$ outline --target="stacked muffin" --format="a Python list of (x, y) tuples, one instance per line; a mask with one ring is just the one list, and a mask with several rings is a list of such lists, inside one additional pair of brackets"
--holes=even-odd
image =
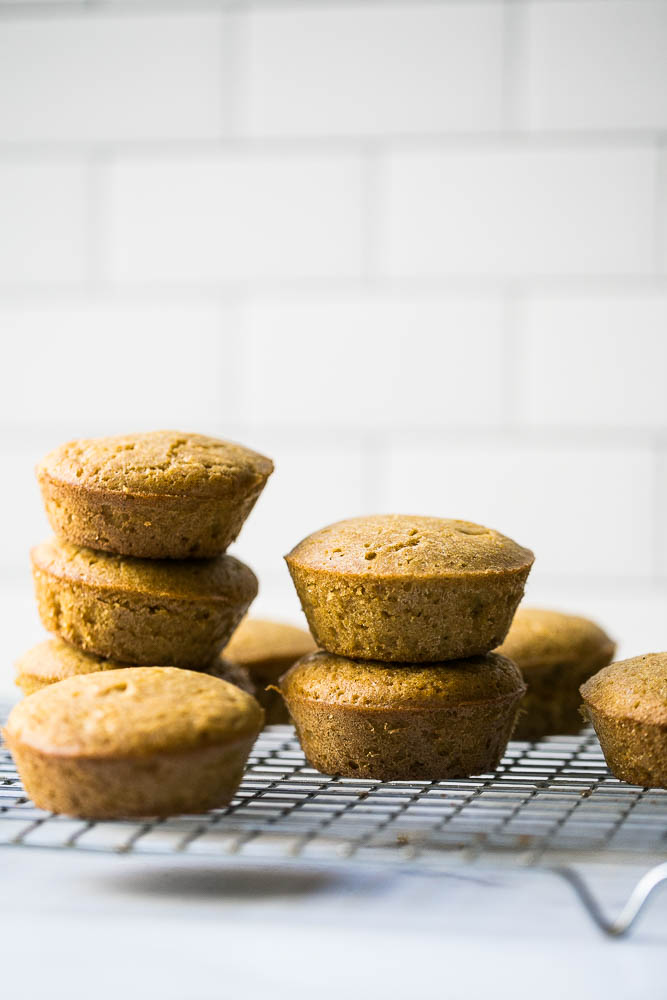
[[(202, 436), (167, 431), (71, 442), (48, 454), (36, 470), (47, 514), (56, 536), (32, 549), (32, 565), (39, 613), (46, 628), (71, 646), (56, 643), (29, 658), (45, 663), (43, 681), (125, 665), (167, 665), (219, 673), (225, 671), (217, 656), (257, 593), (257, 581), (250, 568), (224, 552), (238, 533), (273, 469), (271, 461), (241, 446)], [(33, 668), (25, 671), (27, 685), (41, 686)], [(54, 669), (54, 662), (62, 661), (63, 670)]]
[[(139, 735), (144, 732), (150, 767), (157, 767), (152, 752), (164, 742), (173, 756), (212, 746), (215, 752), (203, 772), (204, 788), (196, 789), (196, 776), (190, 775), (190, 808), (220, 803), (219, 773), (209, 766), (223, 744), (241, 742), (245, 756), (263, 721), (263, 712), (252, 697), (221, 681), (227, 678), (247, 688), (248, 676), (218, 656), (257, 593), (257, 580), (247, 565), (224, 553), (236, 536), (274, 468), (270, 460), (243, 447), (203, 436), (166, 431), (70, 442), (46, 456), (36, 471), (54, 538), (35, 547), (31, 554), (37, 604), (44, 626), (57, 637), (32, 649), (17, 666), (17, 682), (29, 696), (12, 714), (6, 735), (29, 783), (36, 773), (48, 779), (46, 791), (34, 780), (28, 790), (48, 808), (66, 808), (67, 794), (54, 801), (63, 756), (79, 754), (85, 742), (98, 765), (113, 743), (118, 752), (110, 763), (137, 772), (136, 799), (128, 799), (128, 790), (109, 803), (100, 790), (113, 786), (113, 773), (95, 771), (96, 790), (86, 809), (88, 816), (136, 811), (170, 811), (169, 799), (152, 798), (141, 791)], [(44, 742), (61, 750), (45, 757)], [(188, 691), (197, 710), (187, 714)], [(76, 792), (66, 775), (64, 790)], [(41, 746), (25, 744), (26, 733)], [(235, 763), (233, 784), (242, 773)], [(122, 667), (123, 679), (112, 679)], [(37, 752), (36, 772), (30, 761)], [(209, 797), (202, 793), (212, 780)], [(85, 725), (87, 715), (98, 723)]]
[(290, 723), (290, 718), (277, 686), (281, 676), (299, 659), (317, 648), (310, 634), (302, 628), (280, 622), (256, 618), (244, 618), (223, 651), (228, 670), (235, 670), (248, 678), (254, 689), (255, 696), (265, 712), (267, 725)]
[(416, 516), (383, 515), (341, 521), (306, 538), (285, 558), (315, 641), (322, 649), (299, 660), (282, 679), (281, 689), (309, 763), (327, 773), (387, 780), (442, 779), (486, 772), (497, 766), (510, 736), (525, 685), (516, 664), (492, 651), (505, 639), (534, 559), (533, 553), (497, 532), (469, 522)]

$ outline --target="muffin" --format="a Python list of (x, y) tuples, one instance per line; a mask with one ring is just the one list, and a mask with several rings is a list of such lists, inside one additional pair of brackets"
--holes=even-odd
[(76, 545), (142, 558), (170, 558), (213, 557), (223, 552), (236, 537), (274, 468), (270, 460), (242, 446), (200, 435), (165, 430), (148, 433), (79, 440), (65, 444), (46, 455), (36, 470), (50, 524), (57, 535)]
[(210, 675), (172, 668), (129, 667), (121, 671), (106, 671), (68, 678), (29, 696), (12, 709), (4, 734), (28, 796), (41, 809), (93, 819), (197, 813), (228, 804), (240, 781), (247, 757), (263, 722), (263, 711), (254, 699), (238, 688)]
[(255, 695), (266, 712), (266, 724), (280, 724), (289, 722), (289, 714), (281, 696), (275, 689), (267, 686), (277, 684), (281, 676), (297, 659), (317, 648), (309, 632), (294, 626), (262, 619), (244, 618), (225, 648), (224, 655), (247, 670), (256, 687)]
[(534, 558), (531, 552), (495, 531), (464, 521), (405, 515), (378, 515), (340, 521), (305, 538), (285, 558), (317, 646), (347, 657), (402, 662), (434, 662), (482, 654), (499, 645), (506, 636)]
[(550, 734), (573, 734), (581, 729), (580, 701), (579, 690), (581, 683), (612, 660), (616, 645), (596, 624), (584, 618), (536, 608), (519, 608), (505, 641), (496, 651), (515, 662), (523, 674), (528, 690), (521, 706), (514, 734), (515, 739), (533, 741)]
[(667, 788), (667, 653), (652, 653), (613, 663), (605, 667), (583, 684), (580, 690), (584, 703), (582, 713), (594, 726), (609, 768), (616, 777), (631, 784), (647, 787)]
[(488, 772), (496, 768), (505, 750), (525, 686), (517, 667), (507, 659), (495, 653), (444, 663), (394, 665), (374, 661), (358, 662), (323, 651), (303, 657), (284, 675), (280, 686), (309, 765), (325, 773), (382, 780), (441, 780)]
[(257, 581), (250, 568), (227, 554), (210, 560), (166, 561), (141, 560), (77, 547), (56, 538), (34, 548), (31, 553), (36, 594), (40, 616), (46, 629), (89, 653), (131, 664), (169, 665), (200, 669), (211, 663), (226, 642), (257, 593)]
[[(15, 683), (26, 696), (36, 691), (70, 677), (110, 670), (126, 668), (128, 664), (86, 653), (80, 649), (60, 639), (54, 638), (42, 642), (28, 650), (15, 664)], [(247, 672), (243, 667), (218, 657), (204, 671), (238, 686), (249, 693), (254, 695), (254, 687)]]
[(203, 669), (203, 672), (219, 678), (238, 687), (242, 690), (251, 695), (259, 702), (257, 687), (253, 681), (247, 669), (241, 665), (227, 659), (220, 654), (213, 662)]

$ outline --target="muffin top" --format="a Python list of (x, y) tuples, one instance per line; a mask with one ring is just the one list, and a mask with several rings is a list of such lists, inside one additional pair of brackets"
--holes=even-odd
[(58, 638), (52, 638), (36, 645), (26, 652), (15, 664), (17, 683), (24, 677), (28, 676), (47, 683), (54, 683), (69, 677), (122, 668), (128, 666), (120, 662), (87, 653)]
[(291, 625), (256, 618), (244, 618), (237, 628), (223, 653), (233, 661), (246, 667), (253, 673), (259, 674), (266, 672), (273, 677), (277, 671), (282, 671), (300, 657), (316, 649), (316, 645), (309, 632)]
[(492, 653), (463, 660), (424, 664), (392, 664), (376, 661), (358, 661), (321, 651), (306, 656), (293, 665), (281, 681), (281, 688), (287, 699), (300, 698), (330, 704), (360, 708), (407, 709), (428, 707), (434, 709), (461, 703), (500, 699), (523, 693), (526, 689), (518, 668), (505, 657)]
[(584, 700), (594, 708), (605, 714), (651, 724), (667, 726), (667, 652), (648, 654), (613, 663), (603, 668), (581, 686), (580, 691)]
[(379, 577), (411, 576), (432, 577), (516, 571), (531, 567), (534, 553), (495, 531), (466, 521), (420, 516), (388, 514), (348, 519), (323, 528), (304, 539), (286, 557), (287, 565), (340, 574)]
[(504, 643), (499, 647), (498, 652), (510, 658), (523, 670), (560, 664), (596, 667), (608, 664), (614, 655), (615, 644), (600, 627), (585, 618), (553, 611), (534, 608), (519, 608)]
[(233, 557), (224, 555), (209, 559), (185, 560), (148, 560), (114, 554), (77, 546), (55, 537), (31, 549), (31, 557), (34, 569), (72, 583), (79, 583), (101, 590), (124, 591), (184, 600), (219, 599), (227, 602), (235, 597), (250, 600), (257, 594), (257, 580), (249, 567)]
[(39, 690), (15, 706), (8, 719), (6, 730), (13, 743), (26, 745), (45, 753), (93, 758), (120, 757), (139, 757), (157, 752), (184, 751), (233, 742), (258, 732), (263, 720), (263, 710), (251, 696), (233, 685), (211, 675), (169, 667), (127, 667), (122, 672), (108, 671), (72, 677)]
[[(21, 686), (21, 679), (31, 678), (44, 684), (52, 684), (68, 678), (107, 670), (126, 669), (128, 664), (88, 653), (58, 638), (51, 638), (36, 645), (26, 652), (15, 664), (17, 685)], [(220, 656), (204, 671), (238, 686), (252, 694), (254, 687), (247, 672), (243, 667), (224, 659)]]
[(264, 483), (273, 470), (273, 464), (269, 459), (240, 445), (201, 435), (169, 430), (71, 441), (46, 455), (37, 468), (38, 480), (46, 477), (56, 482), (74, 487), (142, 496), (181, 496), (209, 499), (224, 497), (237, 490), (251, 490)]

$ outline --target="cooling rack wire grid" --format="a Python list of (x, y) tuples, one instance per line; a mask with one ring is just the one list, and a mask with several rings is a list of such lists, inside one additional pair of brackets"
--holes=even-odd
[[(230, 806), (203, 815), (181, 816), (164, 820), (87, 822), (40, 811), (26, 798), (8, 750), (0, 744), (0, 846), (142, 854), (252, 857), (283, 864), (298, 861), (360, 865), (412, 872), (447, 873), (472, 865), (508, 868), (530, 866), (553, 871), (570, 883), (581, 903), (602, 931), (617, 938), (629, 931), (655, 888), (667, 879), (667, 791), (630, 786), (611, 776), (594, 733), (587, 730), (576, 736), (553, 736), (537, 743), (511, 742), (497, 772), (458, 780), (388, 782), (325, 776), (308, 766), (290, 725), (268, 727), (256, 741), (242, 784)], [(608, 918), (577, 868), (595, 862), (640, 866), (645, 870), (617, 918)]]

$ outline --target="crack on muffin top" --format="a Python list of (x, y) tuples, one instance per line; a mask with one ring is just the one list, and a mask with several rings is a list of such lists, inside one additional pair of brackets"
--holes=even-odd
[(467, 521), (412, 515), (374, 515), (340, 521), (315, 532), (300, 542), (286, 557), (287, 565), (346, 574), (378, 576), (408, 574), (418, 576), (450, 575), (463, 573), (498, 572), (524, 569), (533, 563), (533, 553), (496, 531)]
[(273, 470), (273, 464), (269, 459), (241, 445), (197, 434), (186, 434), (174, 431), (156, 431), (144, 433), (68, 442), (48, 454), (38, 466), (37, 475), (68, 485), (125, 494), (190, 496), (205, 499), (226, 496), (238, 489), (244, 491), (261, 487)]

